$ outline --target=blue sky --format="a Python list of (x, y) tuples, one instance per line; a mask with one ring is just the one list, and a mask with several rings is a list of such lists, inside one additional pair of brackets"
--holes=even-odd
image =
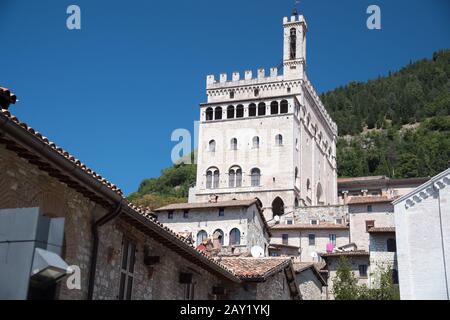
[[(282, 17), (290, 14), (294, 0), (197, 0), (193, 1), (133, 0), (122, 1), (100, 0), (44, 0), (40, 1), (18, 0), (0, 0), (0, 84), (12, 89), (21, 101), (11, 109), (14, 114), (47, 136), (128, 193), (134, 191), (143, 178), (158, 176), (161, 169), (171, 165), (170, 152), (175, 143), (170, 141), (172, 131), (177, 128), (193, 129), (193, 122), (199, 118), (198, 104), (205, 101), (205, 75), (277, 66), (282, 57)], [(412, 61), (431, 56), (433, 51), (450, 47), (450, 0), (339, 0), (302, 0), (299, 8), (308, 22), (307, 59), (309, 77), (321, 93), (352, 81), (364, 81), (397, 69)], [(81, 30), (71, 31), (66, 28), (66, 9), (71, 4), (80, 5), (82, 15)], [(382, 30), (366, 29), (366, 9), (372, 3), (381, 7)]]

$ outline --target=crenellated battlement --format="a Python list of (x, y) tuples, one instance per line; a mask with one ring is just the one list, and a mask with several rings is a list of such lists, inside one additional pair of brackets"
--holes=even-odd
[(253, 85), (283, 80), (283, 76), (278, 74), (278, 68), (272, 66), (266, 76), (266, 71), (263, 67), (257, 70), (256, 77), (251, 70), (246, 70), (242, 78), (240, 73), (236, 71), (231, 74), (231, 78), (229, 78), (227, 73), (222, 73), (219, 75), (219, 79), (216, 79), (214, 75), (208, 75), (206, 81), (206, 89), (212, 89), (232, 87), (249, 85)]
[(303, 15), (293, 15), (289, 17), (284, 17), (283, 20), (283, 25), (301, 24), (304, 24), (306, 28), (306, 25), (307, 27), (306, 21)]

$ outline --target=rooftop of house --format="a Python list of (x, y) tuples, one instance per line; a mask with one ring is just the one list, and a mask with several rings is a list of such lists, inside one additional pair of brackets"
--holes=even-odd
[(350, 188), (356, 188), (363, 187), (374, 186), (381, 187), (379, 186), (390, 187), (397, 187), (406, 185), (417, 186), (429, 180), (431, 178), (427, 177), (409, 178), (393, 179), (386, 176), (381, 175), (379, 176), (367, 176), (363, 177), (341, 178), (337, 178), (338, 186), (339, 190)]
[(368, 231), (370, 233), (395, 233), (395, 227), (371, 227), (373, 228), (369, 228)]
[(327, 286), (327, 283), (320, 273), (321, 272), (320, 270), (323, 266), (323, 264), (316, 263), (312, 262), (294, 262), (293, 265), (294, 270), (296, 274), (303, 272), (307, 270), (312, 270), (322, 284), (323, 286)]
[(214, 202), (192, 203), (179, 203), (171, 204), (158, 208), (153, 211), (158, 212), (176, 210), (199, 209), (209, 209), (213, 208), (216, 209), (230, 207), (248, 207), (252, 205), (257, 203), (259, 201), (256, 199), (249, 199), (247, 200), (236, 200), (220, 201)]
[(323, 258), (337, 257), (346, 256), (368, 256), (370, 255), (369, 252), (362, 250), (357, 250), (353, 251), (340, 251), (334, 252), (320, 253), (319, 255)]
[(264, 280), (266, 279), (275, 273), (283, 269), (292, 265), (292, 260), (288, 257), (264, 257), (260, 258), (246, 257), (219, 257), (215, 260), (224, 265), (229, 269), (233, 271), (235, 275), (244, 280)]
[(395, 197), (381, 196), (357, 196), (355, 197), (350, 197), (350, 198), (347, 203), (349, 205), (369, 204), (380, 203), (389, 203), (396, 199)]
[(122, 218), (157, 241), (176, 252), (188, 260), (204, 268), (231, 280), (239, 282), (239, 278), (227, 267), (206, 254), (195, 249), (186, 238), (179, 235), (156, 220), (149, 209), (137, 206), (127, 200), (119, 188), (88, 167), (75, 157), (31, 127), (17, 118), (5, 109), (0, 109), (0, 144), (5, 144), (7, 148), (37, 167), (68, 186), (76, 190), (92, 201), (101, 205), (109, 210), (116, 209), (119, 203), (122, 211)]
[(319, 224), (305, 224), (307, 223), (299, 224), (277, 224), (271, 227), (271, 230), (348, 230), (349, 226), (342, 224), (337, 224), (329, 222), (319, 222)]

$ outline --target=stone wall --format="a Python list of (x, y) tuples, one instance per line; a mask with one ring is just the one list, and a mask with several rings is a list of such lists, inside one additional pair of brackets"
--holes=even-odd
[(304, 207), (296, 208), (294, 212), (294, 217), (295, 223), (310, 223), (310, 220), (316, 220), (324, 222), (330, 222), (335, 223), (335, 219), (342, 219), (343, 222), (348, 220), (348, 206), (344, 205), (331, 205), (329, 206), (316, 206)]
[(81, 290), (68, 290), (64, 282), (59, 285), (58, 294), (59, 299), (87, 299), (89, 269), (91, 261), (92, 239), (91, 229), (92, 223), (96, 217), (106, 214), (106, 210), (100, 207), (77, 192), (18, 156), (13, 152), (6, 149), (4, 145), (0, 145), (0, 190), (0, 208), (40, 207), (43, 214), (50, 217), (65, 217), (65, 237), (62, 258), (70, 265), (75, 265), (79, 267), (81, 272)]
[(291, 298), (289, 287), (286, 280), (285, 272), (286, 271), (282, 270), (277, 273), (271, 276), (265, 281), (257, 284), (257, 291), (256, 300), (290, 300)]
[(320, 300), (324, 299), (324, 296), (322, 288), (322, 283), (317, 277), (316, 273), (310, 268), (306, 269), (301, 272), (296, 274), (296, 280), (300, 290), (303, 300)]

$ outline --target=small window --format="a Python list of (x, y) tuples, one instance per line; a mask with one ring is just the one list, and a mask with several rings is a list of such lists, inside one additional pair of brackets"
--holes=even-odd
[(311, 225), (317, 225), (318, 223), (319, 222), (315, 219), (311, 219), (310, 221)]
[(214, 113), (213, 108), (209, 107), (206, 110), (206, 121), (210, 121), (214, 119), (213, 118)]
[(243, 105), (238, 105), (236, 108), (236, 118), (240, 118), (244, 117), (244, 109)]
[(214, 111), (215, 113), (215, 120), (221, 120), (222, 118), (222, 108), (220, 107), (216, 107)]
[(266, 106), (264, 102), (262, 102), (258, 104), (258, 116), (266, 115)]
[(373, 212), (373, 208), (372, 205), (368, 205), (367, 208), (367, 212)]
[(231, 90), (229, 95), (230, 97), (230, 99), (234, 99), (235, 95), (235, 94), (234, 90)]
[(203, 241), (207, 239), (208, 235), (206, 231), (202, 230), (200, 230), (197, 234), (197, 240), (196, 242), (198, 247), (201, 243), (202, 244)]
[(308, 236), (309, 242), (309, 246), (315, 246), (315, 234), (309, 234)]
[(215, 152), (216, 148), (216, 144), (215, 140), (210, 140), (208, 144), (208, 148), (210, 152)]
[(224, 216), (224, 208), (219, 208), (219, 216), (222, 217)]
[(291, 88), (289, 86), (287, 89), (287, 93), (291, 93)]
[(231, 105), (227, 107), (227, 119), (231, 119), (234, 118), (235, 111), (234, 106)]
[(282, 244), (284, 245), (288, 245), (288, 240), (289, 238), (288, 234), (282, 234)]
[(368, 266), (364, 264), (365, 265), (359, 265), (359, 274), (360, 278), (367, 278), (367, 272)]
[(287, 222), (288, 225), (292, 225), (293, 223), (292, 219), (288, 219)]
[(168, 211), (168, 219), (173, 219), (173, 213), (175, 212), (171, 211)]
[(280, 113), (279, 112), (278, 107), (278, 103), (277, 101), (273, 101), (272, 103), (271, 101), (270, 107), (271, 113), (272, 115)]
[(275, 143), (278, 147), (279, 146), (283, 145), (283, 139), (282, 135), (278, 134), (279, 135), (276, 135), (275, 139)]
[(396, 239), (394, 238), (390, 238), (388, 239), (387, 240), (387, 251), (390, 252), (396, 252)]
[(134, 269), (135, 259), (136, 245), (129, 240), (124, 238), (122, 242), (122, 260), (120, 281), (119, 288), (119, 297), (118, 295), (119, 300), (131, 300), (134, 274)]
[(367, 220), (366, 222), (365, 220), (366, 228), (366, 232), (370, 231), (368, 230), (374, 227), (375, 225), (375, 221), (373, 220)]
[(231, 151), (232, 150), (237, 150), (237, 140), (236, 138), (232, 138), (230, 144)]
[(288, 113), (288, 102), (286, 100), (282, 100), (280, 103), (280, 113), (283, 114)]
[(183, 218), (187, 219), (188, 217), (189, 219), (189, 210), (184, 210), (183, 213)]
[(252, 142), (253, 148), (257, 149), (258, 147), (259, 149), (259, 144), (260, 140), (259, 142), (259, 137), (255, 136), (255, 138), (254, 136)]
[(332, 247), (336, 247), (336, 234), (329, 234), (329, 239), (330, 243), (334, 246)]
[(239, 229), (235, 228), (230, 231), (230, 245), (238, 245), (240, 244), (240, 240), (241, 234)]
[(254, 92), (254, 96), (257, 97), (259, 96), (259, 89), (255, 89)]
[(253, 168), (251, 171), (251, 186), (260, 186), (260, 180), (261, 174), (259, 169), (257, 168)]
[(341, 225), (342, 223), (342, 218), (339, 218), (335, 220), (335, 224)]
[(248, 113), (249, 117), (255, 117), (257, 115), (257, 111), (256, 106), (254, 103), (251, 103), (248, 108)]

